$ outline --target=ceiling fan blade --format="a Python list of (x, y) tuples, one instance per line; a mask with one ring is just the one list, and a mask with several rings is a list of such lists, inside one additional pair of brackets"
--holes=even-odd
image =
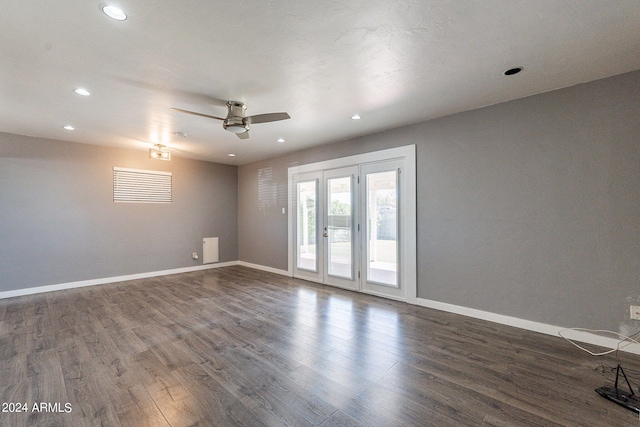
[(240, 133), (236, 133), (237, 137), (241, 139), (248, 139), (249, 137), (249, 133), (247, 130), (246, 132)]
[(225, 120), (225, 118), (222, 118), (214, 116), (196, 112), (175, 108), (171, 108), (171, 110), (177, 111), (185, 113), (199, 116), (209, 118), (220, 120)]
[(289, 114), (285, 112), (280, 112), (278, 113), (272, 113), (260, 114), (247, 117), (251, 124), (270, 122), (285, 120), (290, 118)]
[(209, 105), (213, 105), (225, 107), (227, 101), (217, 97), (204, 94), (200, 92), (195, 92), (168, 87), (161, 85), (125, 78), (117, 78), (116, 76), (115, 80), (138, 89), (141, 89), (146, 91), (157, 92), (177, 98), (182, 102), (193, 103), (197, 103)]

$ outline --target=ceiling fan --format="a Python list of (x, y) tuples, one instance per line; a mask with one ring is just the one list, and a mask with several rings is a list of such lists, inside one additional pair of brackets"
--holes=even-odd
[(224, 118), (177, 108), (170, 108), (173, 110), (185, 113), (223, 121), (223, 128), (228, 131), (236, 134), (241, 139), (245, 139), (249, 138), (249, 130), (251, 124), (255, 124), (285, 120), (290, 118), (289, 114), (285, 112), (260, 114), (251, 116), (245, 116), (246, 104), (236, 101), (227, 101), (226, 105), (228, 109), (228, 115)]

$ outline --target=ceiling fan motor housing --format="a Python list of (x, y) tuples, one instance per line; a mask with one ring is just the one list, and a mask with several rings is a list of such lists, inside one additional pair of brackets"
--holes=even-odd
[(249, 123), (244, 116), (246, 108), (246, 105), (243, 103), (235, 101), (227, 101), (228, 113), (227, 118), (223, 121), (223, 125), (224, 129), (230, 132), (237, 133), (241, 133), (249, 131)]

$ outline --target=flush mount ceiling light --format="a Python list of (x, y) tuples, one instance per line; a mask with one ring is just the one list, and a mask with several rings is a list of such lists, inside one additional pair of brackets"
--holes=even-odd
[(103, 12), (108, 16), (113, 19), (120, 21), (123, 21), (127, 19), (127, 15), (125, 14), (123, 10), (113, 5), (101, 4), (100, 7)]
[(362, 117), (360, 115), (356, 114), (352, 116), (351, 119), (354, 120), (360, 120)]
[(71, 131), (72, 131), (76, 129), (72, 126), (70, 125), (67, 125), (63, 126), (63, 129)]
[(285, 139), (284, 138), (281, 138), (277, 139), (277, 142), (280, 143), (284, 143), (285, 141)]
[(231, 153), (227, 155), (230, 157), (234, 157), (237, 155), (235, 154)]
[(155, 144), (154, 147), (156, 148), (150, 148), (149, 151), (149, 158), (161, 160), (171, 160), (171, 152), (164, 145), (160, 144)]
[(77, 88), (73, 90), (75, 91), (74, 92), (79, 95), (84, 96), (89, 96), (91, 95), (89, 91), (83, 88)]
[(523, 67), (516, 67), (509, 69), (504, 72), (504, 75), (509, 76), (517, 74), (523, 70)]

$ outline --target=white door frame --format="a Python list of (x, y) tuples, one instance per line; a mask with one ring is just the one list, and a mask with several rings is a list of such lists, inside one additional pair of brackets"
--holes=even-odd
[(297, 206), (295, 206), (296, 191), (294, 175), (308, 172), (331, 169), (395, 159), (402, 159), (404, 164), (400, 184), (403, 189), (403, 233), (400, 243), (400, 250), (402, 254), (401, 273), (407, 292), (405, 301), (412, 304), (417, 304), (417, 278), (416, 205), (416, 166), (415, 145), (400, 147), (308, 164), (288, 168), (288, 274), (293, 277), (293, 273), (295, 262), (295, 228), (294, 215), (297, 215)]

